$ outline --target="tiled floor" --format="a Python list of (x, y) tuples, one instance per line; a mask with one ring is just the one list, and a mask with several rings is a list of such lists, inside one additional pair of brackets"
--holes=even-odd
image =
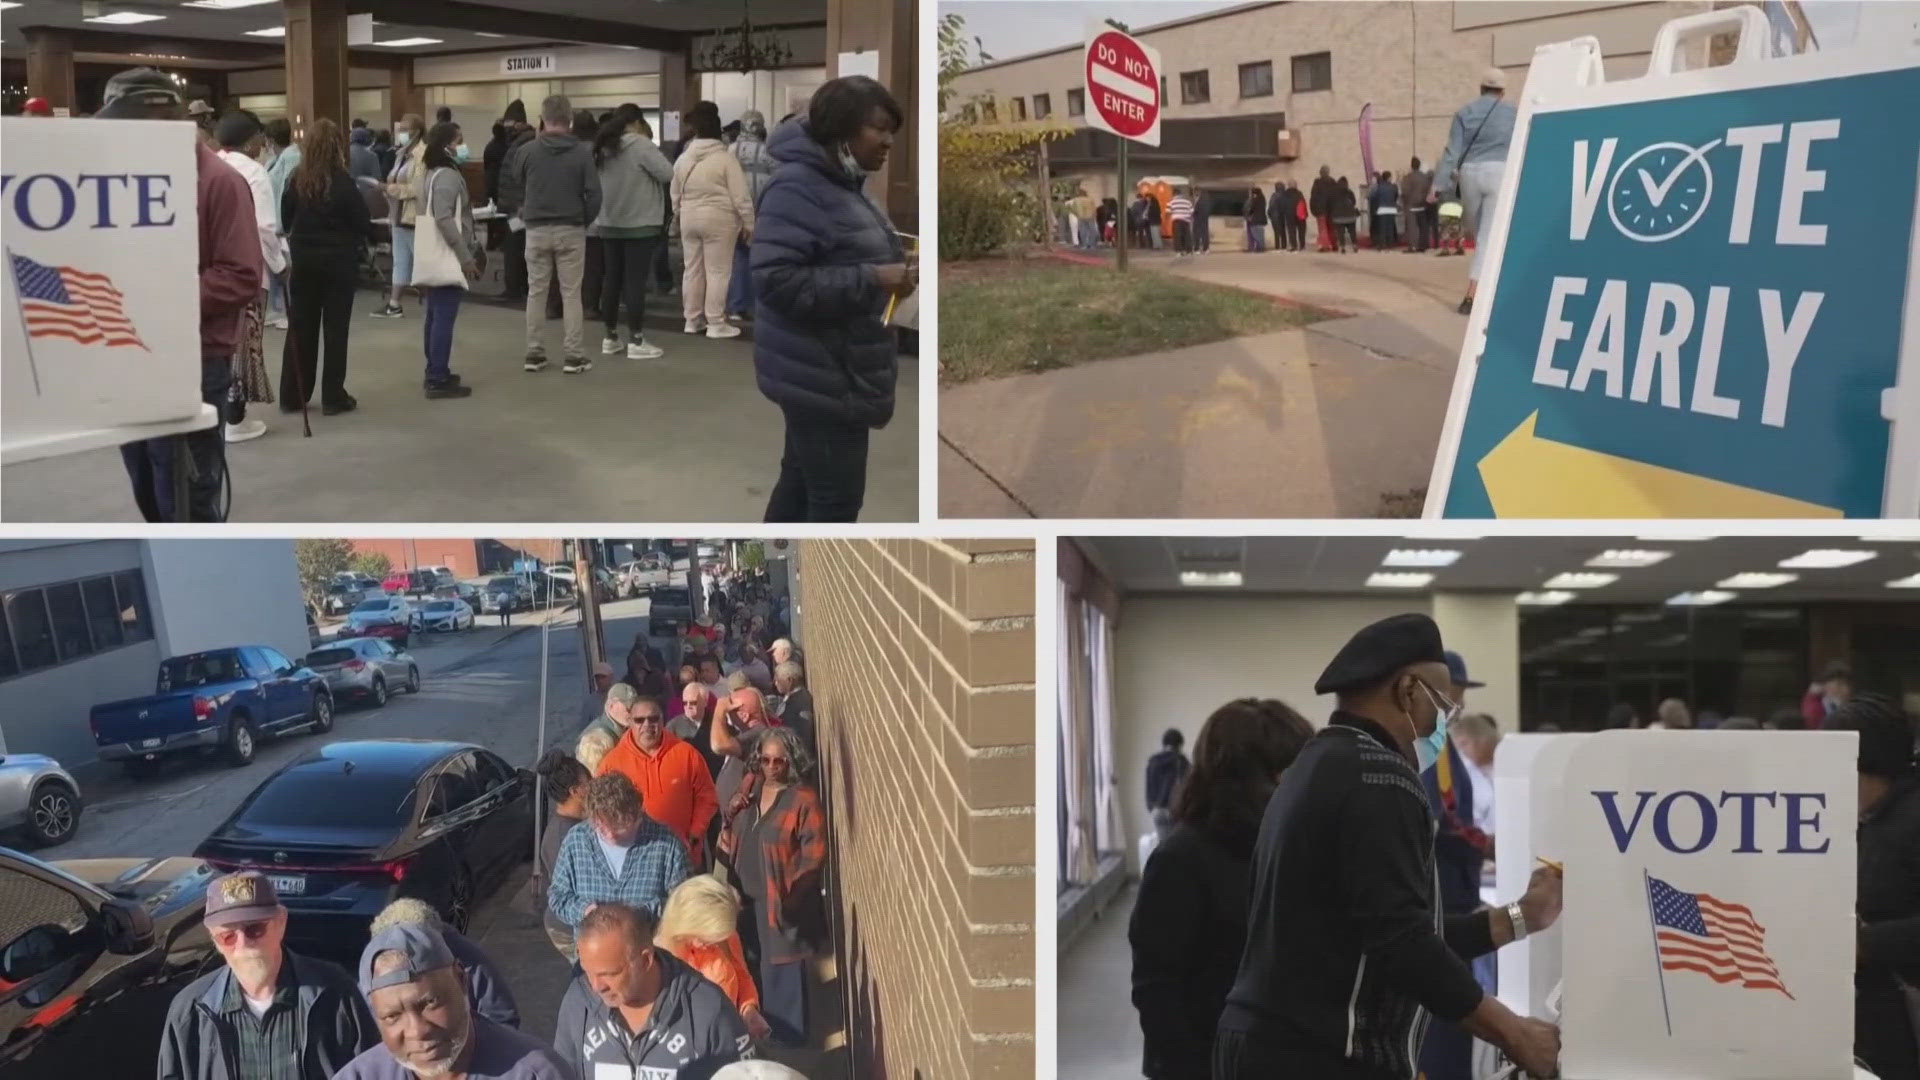
[(1143, 1039), (1136, 1013), (1130, 1002), (1132, 961), (1126, 932), (1136, 893), (1131, 884), (1120, 892), (1100, 917), (1060, 959), (1058, 969), (1058, 1075), (1061, 1080), (1107, 1080), (1140, 1076)]

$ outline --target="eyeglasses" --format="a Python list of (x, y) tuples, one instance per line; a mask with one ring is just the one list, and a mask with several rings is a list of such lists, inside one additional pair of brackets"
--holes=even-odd
[(211, 934), (218, 943), (229, 946), (238, 942), (242, 936), (249, 941), (258, 941), (265, 937), (271, 925), (270, 919), (215, 927)]
[(650, 715), (633, 716), (632, 721), (635, 725), (663, 725), (665, 722), (664, 717), (657, 714)]
[(783, 764), (788, 763), (790, 759), (783, 756), (777, 756), (761, 755), (756, 758), (762, 765)]

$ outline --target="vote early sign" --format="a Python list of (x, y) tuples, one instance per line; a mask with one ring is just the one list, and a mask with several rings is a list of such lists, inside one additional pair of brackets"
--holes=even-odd
[(1158, 147), (1160, 143), (1160, 57), (1157, 50), (1126, 34), (1101, 23), (1090, 29), (1084, 59), (1088, 125), (1118, 136)]
[(1483, 348), (1471, 331), (1429, 497), (1429, 513), (1455, 517), (1874, 517), (1912, 514), (1920, 503), (1920, 291), (1915, 280), (1916, 147), (1920, 147), (1920, 111), (1888, 108), (1894, 101), (1920, 101), (1920, 57), (1813, 55), (1594, 86), (1533, 90), (1548, 49), (1530, 74), (1503, 209), (1481, 285)]

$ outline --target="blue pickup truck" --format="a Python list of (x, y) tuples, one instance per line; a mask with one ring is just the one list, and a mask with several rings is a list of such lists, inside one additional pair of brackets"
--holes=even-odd
[(257, 738), (305, 727), (322, 734), (332, 729), (335, 703), (324, 678), (268, 646), (240, 646), (169, 658), (161, 663), (154, 695), (93, 706), (89, 722), (102, 760), (121, 761), (129, 776), (142, 777), (157, 773), (163, 757), (190, 751), (219, 754), (231, 765), (242, 766), (253, 760)]

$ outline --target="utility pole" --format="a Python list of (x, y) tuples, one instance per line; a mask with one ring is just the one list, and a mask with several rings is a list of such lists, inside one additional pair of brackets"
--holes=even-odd
[(1127, 179), (1128, 154), (1127, 149), (1129, 140), (1115, 135), (1118, 146), (1117, 152), (1118, 194), (1119, 212), (1116, 217), (1116, 269), (1124, 273), (1128, 267), (1128, 249), (1130, 237), (1131, 209), (1132, 202)]
[(593, 541), (583, 539), (576, 542), (574, 564), (577, 600), (581, 614), (580, 626), (586, 675), (590, 689), (594, 666), (605, 659), (605, 648), (601, 618), (594, 574)]

